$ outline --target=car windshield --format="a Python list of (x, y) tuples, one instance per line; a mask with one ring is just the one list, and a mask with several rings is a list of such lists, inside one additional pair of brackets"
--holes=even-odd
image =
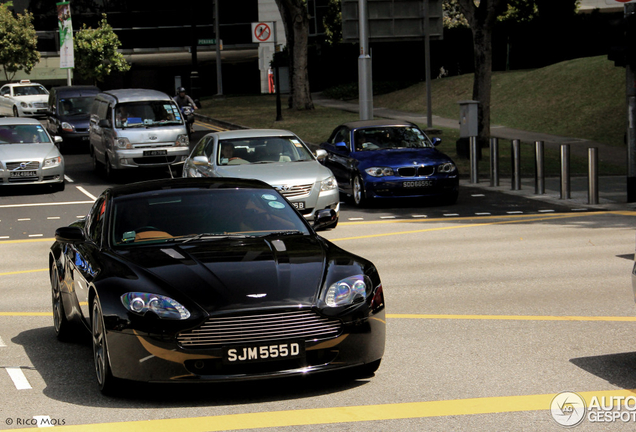
[(48, 94), (46, 90), (43, 86), (39, 85), (30, 85), (28, 86), (17, 86), (13, 87), (14, 96), (23, 96), (40, 95), (44, 95)]
[(378, 127), (359, 129), (354, 132), (355, 151), (366, 151), (411, 148), (421, 148), (434, 147), (427, 136), (419, 128), (404, 126), (389, 126), (385, 127)]
[(217, 149), (217, 165), (224, 165), (253, 164), (262, 163), (289, 162), (310, 161), (314, 160), (312, 154), (302, 142), (297, 137), (289, 136), (281, 137), (261, 137), (221, 140)]
[(192, 243), (202, 240), (269, 236), (274, 235), (309, 234), (307, 226), (289, 203), (275, 191), (264, 189), (237, 189), (210, 189), (202, 190), (182, 189), (163, 191), (149, 197), (136, 195), (119, 198), (114, 201), (111, 240), (114, 246), (124, 246), (153, 243)]
[(31, 143), (50, 143), (51, 141), (48, 135), (41, 125), (24, 124), (26, 125), (0, 125), (0, 144)]
[(90, 113), (91, 106), (95, 96), (79, 96), (77, 97), (69, 97), (60, 99), (59, 104), (59, 111), (61, 115), (69, 116), (86, 115)]
[(115, 126), (127, 128), (136, 127), (149, 127), (160, 126), (168, 124), (183, 124), (182, 118), (177, 105), (169, 101), (145, 101), (139, 102), (118, 104), (115, 110)]

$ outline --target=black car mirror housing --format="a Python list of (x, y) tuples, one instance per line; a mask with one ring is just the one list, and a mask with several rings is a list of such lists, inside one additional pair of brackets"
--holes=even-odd
[(85, 237), (82, 229), (77, 227), (62, 227), (55, 230), (55, 237), (56, 241), (64, 243), (80, 243), (85, 241)]

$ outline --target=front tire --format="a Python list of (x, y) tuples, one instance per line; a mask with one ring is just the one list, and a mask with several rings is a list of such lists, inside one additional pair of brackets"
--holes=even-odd
[(117, 176), (116, 174), (117, 170), (115, 170), (112, 166), (108, 157), (109, 156), (106, 156), (104, 164), (105, 176), (107, 180), (111, 182), (115, 181)]
[(64, 342), (68, 342), (74, 340), (76, 337), (76, 333), (72, 325), (68, 320), (65, 313), (60, 287), (57, 267), (56, 267), (54, 263), (50, 273), (51, 282), (52, 302), (53, 319), (54, 329), (57, 339)]
[(366, 191), (364, 189), (364, 184), (361, 177), (358, 174), (353, 181), (353, 199), (356, 206), (360, 207), (364, 207), (368, 202), (366, 195)]
[(101, 306), (98, 300), (93, 299), (91, 323), (92, 342), (96, 375), (100, 391), (106, 395), (111, 395), (116, 393), (120, 386), (120, 380), (114, 377), (111, 370), (108, 351), (104, 321)]
[(13, 110), (13, 116), (15, 117), (19, 117), (19, 112), (16, 105), (15, 107), (14, 105)]

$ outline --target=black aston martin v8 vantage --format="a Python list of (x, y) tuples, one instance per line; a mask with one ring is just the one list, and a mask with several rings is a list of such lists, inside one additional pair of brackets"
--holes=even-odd
[(344, 250), (314, 233), (333, 222), (334, 210), (320, 210), (312, 226), (274, 189), (261, 181), (225, 178), (155, 180), (105, 189), (86, 217), (56, 231), (49, 261), (55, 331), (60, 340), (72, 339), (83, 325), (91, 332), (97, 380), (102, 393), (115, 391), (122, 380), (153, 382), (178, 382), (251, 380), (348, 369), (353, 377), (372, 375), (379, 366), (385, 347), (385, 309), (382, 285), (376, 267), (369, 261)]

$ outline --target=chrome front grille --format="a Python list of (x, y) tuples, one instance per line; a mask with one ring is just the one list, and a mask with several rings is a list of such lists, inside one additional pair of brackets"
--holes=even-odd
[(314, 184), (308, 184), (304, 185), (284, 186), (276, 186), (276, 188), (281, 194), (287, 198), (298, 198), (302, 197), (307, 196), (311, 193), (311, 190)]
[[(37, 161), (27, 161), (23, 162), (7, 162), (6, 164), (7, 170), (11, 171), (18, 170), (37, 170), (39, 167), (39, 162)], [(21, 167), (21, 164), (24, 164), (24, 167)]]
[(47, 102), (36, 102), (32, 105), (36, 108), (47, 108), (48, 105)]
[(211, 318), (198, 328), (178, 334), (177, 341), (183, 348), (216, 348), (230, 344), (257, 343), (263, 341), (301, 339), (305, 340), (331, 338), (339, 335), (343, 329), (340, 321), (322, 317), (311, 311), (294, 311), (290, 312), (271, 313), (256, 315), (251, 315)]

